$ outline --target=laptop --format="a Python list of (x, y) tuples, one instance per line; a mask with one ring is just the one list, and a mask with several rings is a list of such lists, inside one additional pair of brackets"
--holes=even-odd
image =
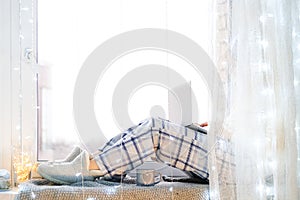
[(180, 124), (194, 130), (202, 133), (207, 134), (207, 131), (199, 126), (192, 123), (198, 123), (198, 108), (196, 100), (192, 92), (191, 83), (192, 82), (187, 82), (178, 85), (168, 91), (168, 104), (169, 120), (175, 123)]
[(176, 123), (181, 124), (185, 126), (193, 123), (193, 108), (192, 95), (191, 82), (187, 82), (178, 85), (168, 91), (168, 104), (169, 120)]

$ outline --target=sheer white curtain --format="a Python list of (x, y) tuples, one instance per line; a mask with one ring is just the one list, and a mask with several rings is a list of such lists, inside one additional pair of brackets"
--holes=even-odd
[[(235, 166), (229, 165), (232, 171), (225, 176), (221, 176), (219, 171), (215, 171), (210, 167), (212, 177), (211, 182), (211, 194), (217, 199), (298, 199), (297, 182), (297, 134), (299, 134), (299, 70), (300, 61), (299, 30), (299, 1), (236, 0), (220, 1), (216, 0), (214, 5), (215, 11), (215, 49), (214, 56), (226, 90), (226, 99), (227, 103), (226, 116), (223, 133), (216, 133), (234, 142)], [(223, 154), (217, 154), (217, 147), (211, 157), (211, 161), (216, 162), (222, 158)], [(236, 182), (235, 188), (230, 183), (230, 178)]]
[(296, 109), (296, 118), (295, 129), (297, 138), (298, 156), (297, 169), (298, 191), (300, 187), (300, 1), (298, 0), (298, 1), (293, 3), (292, 8), (292, 33), (293, 43), (292, 41), (293, 47), (293, 57), (294, 77), (294, 87), (295, 91)]

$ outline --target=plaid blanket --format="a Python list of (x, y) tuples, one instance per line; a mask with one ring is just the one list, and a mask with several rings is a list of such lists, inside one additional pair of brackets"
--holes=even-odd
[(173, 123), (167, 120), (154, 118), (150, 118), (143, 121), (137, 125), (132, 127), (108, 141), (104, 146), (99, 149), (99, 153), (93, 156), (103, 175), (103, 176), (110, 177), (117, 175), (125, 174), (144, 163), (147, 159), (151, 158), (158, 161), (185, 171), (193, 172), (195, 174), (204, 179), (209, 177), (208, 169), (207, 148), (207, 135), (200, 132), (178, 124)]

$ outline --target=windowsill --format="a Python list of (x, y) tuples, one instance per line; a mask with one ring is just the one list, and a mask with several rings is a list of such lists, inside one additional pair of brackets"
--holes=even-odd
[(15, 197), (18, 193), (18, 189), (19, 188), (15, 187), (11, 189), (6, 191), (1, 191), (0, 194), (0, 199), (5, 199), (10, 200), (11, 198), (11, 200), (15, 199)]

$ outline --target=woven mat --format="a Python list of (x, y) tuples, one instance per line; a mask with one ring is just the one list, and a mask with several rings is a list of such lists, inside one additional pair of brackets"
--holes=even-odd
[(102, 180), (90, 181), (85, 181), (69, 185), (56, 185), (44, 179), (40, 179), (38, 180), (31, 180), (23, 184), (19, 185), (19, 192), (15, 199), (20, 200), (36, 199), (51, 200), (55, 199), (66, 200), (118, 200), (122, 199), (127, 200), (152, 200), (157, 199), (161, 200), (168, 199), (182, 200), (186, 199), (191, 200), (208, 200), (209, 196), (208, 185), (190, 183), (170, 182), (162, 182), (154, 186), (142, 187), (136, 185), (134, 179), (126, 179), (121, 184)]

